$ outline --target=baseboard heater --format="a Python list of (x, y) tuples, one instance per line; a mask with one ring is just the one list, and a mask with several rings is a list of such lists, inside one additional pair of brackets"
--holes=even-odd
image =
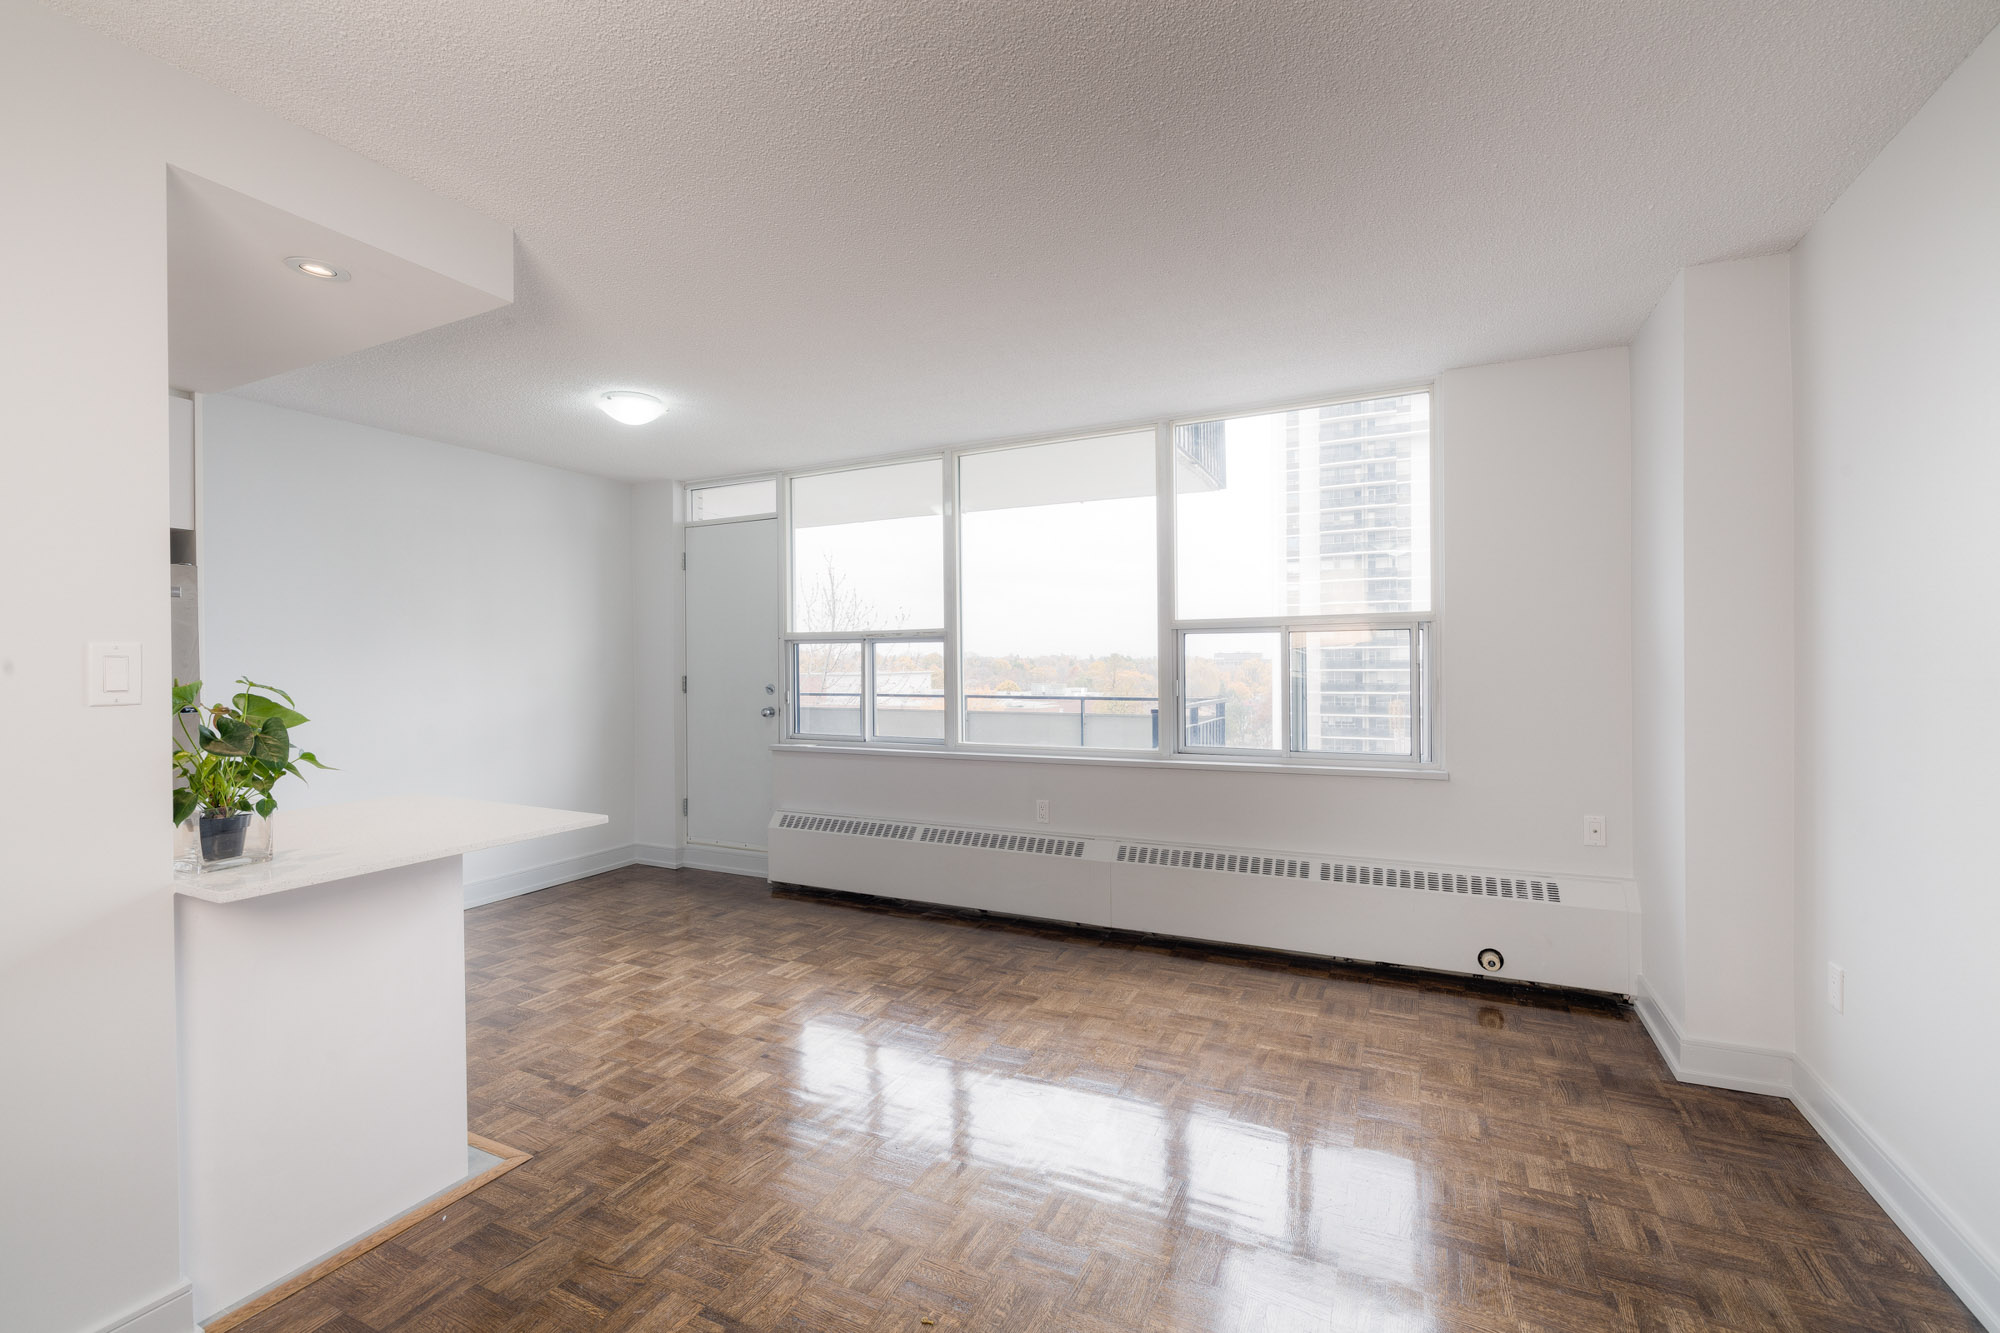
[(1628, 994), (1636, 974), (1639, 913), (1636, 888), (1631, 881), (1283, 851), (1187, 845), (1089, 835), (1057, 834), (780, 810), (769, 826), (769, 878), (776, 882), (1185, 938)]

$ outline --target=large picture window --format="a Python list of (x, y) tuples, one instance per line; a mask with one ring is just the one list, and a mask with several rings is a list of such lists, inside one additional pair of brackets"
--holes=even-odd
[(1415, 392), (1175, 425), (1173, 429), (1175, 615), (1186, 700), (1179, 743), (1183, 752), (1263, 752), (1287, 758), (1422, 761), (1430, 756), (1425, 660), (1431, 611), (1430, 395)]
[(952, 749), (1066, 752), (1313, 765), (1420, 767), (1435, 763), (1430, 393), (1415, 390), (1049, 442), (952, 450), (937, 456), (796, 475), (784, 480), (790, 735), (804, 741)]
[(966, 454), (959, 459), (962, 735), (967, 744), (1148, 751), (1158, 747), (1155, 432), (1150, 431)]
[(1301, 617), (1429, 610), (1429, 394), (1403, 395), (1175, 426), (1177, 615), (1183, 620)]
[(793, 478), (790, 485), (791, 628), (796, 632), (819, 633), (943, 628), (943, 461), (936, 458)]

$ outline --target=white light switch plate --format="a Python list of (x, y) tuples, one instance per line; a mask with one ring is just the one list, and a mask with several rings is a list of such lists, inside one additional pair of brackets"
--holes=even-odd
[(86, 673), (86, 704), (93, 707), (142, 704), (142, 646), (136, 642), (91, 642), (87, 648)]
[(1601, 815), (1585, 815), (1583, 844), (1593, 846), (1606, 846), (1606, 826), (1605, 817)]
[(1844, 1001), (1845, 979), (1844, 968), (1838, 964), (1829, 962), (1827, 968), (1827, 1002), (1835, 1011), (1844, 1013)]

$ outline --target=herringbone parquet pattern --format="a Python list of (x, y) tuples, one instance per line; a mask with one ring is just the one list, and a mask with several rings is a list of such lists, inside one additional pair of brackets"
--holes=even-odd
[(492, 1330), (785, 1330), (1217, 1331), (1394, 1330), (1403, 1333), (1977, 1330), (1967, 1313), (1787, 1102), (1674, 1083), (1627, 1009), (1594, 999), (1185, 949), (766, 892), (741, 878), (633, 869), (481, 908), (467, 915), (473, 1128), (536, 1154), (534, 1160), (243, 1326), (246, 1333)]

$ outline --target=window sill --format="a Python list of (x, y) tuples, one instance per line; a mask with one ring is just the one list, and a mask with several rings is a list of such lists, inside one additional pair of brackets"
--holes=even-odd
[(1435, 765), (1341, 764), (1218, 759), (1186, 755), (1169, 758), (977, 749), (946, 749), (930, 746), (845, 744), (838, 742), (785, 741), (770, 746), (777, 753), (1012, 762), (1189, 771), (1242, 772), (1373, 777), (1449, 781), (1449, 770)]

